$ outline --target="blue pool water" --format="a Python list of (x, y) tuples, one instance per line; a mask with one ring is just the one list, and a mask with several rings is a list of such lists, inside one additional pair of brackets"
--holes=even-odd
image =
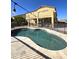
[(43, 30), (39, 29), (34, 29), (22, 28), (23, 29), (18, 29), (11, 31), (11, 36), (22, 36), (31, 38), (31, 40), (35, 42), (35, 43), (41, 47), (51, 50), (59, 50), (64, 49), (67, 45), (67, 43), (61, 38), (55, 35), (51, 34), (50, 34), (47, 32)]

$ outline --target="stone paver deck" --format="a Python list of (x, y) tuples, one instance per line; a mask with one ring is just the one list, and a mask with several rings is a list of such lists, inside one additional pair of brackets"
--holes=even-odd
[(33, 50), (27, 46), (26, 46), (17, 40), (13, 38), (12, 37), (11, 46), (11, 59), (47, 59), (37, 53)]

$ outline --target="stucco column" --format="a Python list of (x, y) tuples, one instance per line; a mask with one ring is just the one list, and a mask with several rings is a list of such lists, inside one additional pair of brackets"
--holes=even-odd
[(37, 14), (37, 26), (38, 28), (38, 23), (39, 15), (39, 11)]
[(56, 15), (55, 17), (56, 10), (53, 10), (53, 12), (52, 16), (53, 14), (52, 19), (52, 29), (54, 29), (55, 23), (56, 18), (55, 20)]
[(51, 26), (53, 30), (54, 28), (54, 17), (52, 17), (51, 20)]
[(51, 18), (51, 28), (54, 29), (54, 13), (52, 11)]
[(28, 25), (30, 28), (30, 15), (28, 13)]

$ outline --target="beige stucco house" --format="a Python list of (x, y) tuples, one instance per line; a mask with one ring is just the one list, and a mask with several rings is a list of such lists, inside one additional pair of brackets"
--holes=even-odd
[(34, 11), (23, 14), (17, 16), (21, 16), (27, 20), (28, 24), (28, 26), (32, 26), (31, 25), (33, 26), (46, 27), (54, 28), (56, 23), (57, 23), (57, 12), (55, 7), (47, 6), (42, 6), (40, 7), (35, 10)]
[(31, 12), (21, 15), (19, 16), (23, 16), (28, 22), (28, 26), (34, 25), (37, 26), (48, 26), (53, 28), (54, 26), (55, 21), (57, 21), (57, 17), (56, 8), (54, 7), (47, 6), (43, 6)]

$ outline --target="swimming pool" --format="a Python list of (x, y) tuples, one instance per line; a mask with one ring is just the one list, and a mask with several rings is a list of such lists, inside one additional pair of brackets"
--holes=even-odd
[(41, 47), (51, 50), (59, 50), (64, 49), (67, 45), (67, 43), (61, 38), (53, 34), (51, 34), (44, 30), (38, 29), (32, 29), (26, 28), (22, 28), (20, 29), (12, 30), (11, 32), (11, 36), (21, 36), (28, 37), (38, 45)]

